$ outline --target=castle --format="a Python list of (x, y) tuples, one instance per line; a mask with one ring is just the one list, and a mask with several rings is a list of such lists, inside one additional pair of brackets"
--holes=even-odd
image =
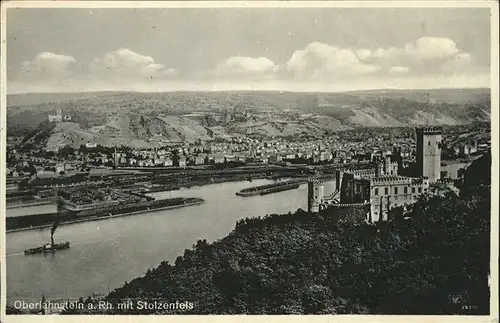
[(62, 122), (62, 113), (60, 109), (59, 109), (55, 115), (48, 115), (48, 121), (50, 122), (54, 122), (58, 123)]
[(48, 121), (51, 122), (60, 123), (64, 120), (65, 121), (69, 121), (71, 120), (71, 116), (67, 115), (63, 117), (62, 113), (60, 109), (58, 109), (56, 114), (54, 115), (48, 115)]
[[(398, 174), (400, 157), (385, 153), (381, 159), (375, 159), (374, 167), (366, 169), (355, 169), (344, 171), (336, 171), (335, 195), (341, 197), (337, 206), (364, 205), (370, 208), (365, 220), (369, 222), (387, 221), (389, 211), (396, 207), (400, 207), (404, 210), (419, 199), (421, 195), (428, 193), (430, 185), (440, 180), (442, 130), (438, 127), (425, 127), (416, 129), (417, 139), (416, 173), (411, 176), (402, 176)], [(316, 213), (328, 205), (332, 198), (324, 196), (324, 181), (315, 178), (309, 181), (308, 207), (310, 212)]]

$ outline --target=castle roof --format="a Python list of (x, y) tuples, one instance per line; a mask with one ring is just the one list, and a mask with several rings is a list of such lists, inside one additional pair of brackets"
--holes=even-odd
[(442, 134), (442, 127), (438, 126), (428, 126), (424, 127), (416, 128), (417, 133), (430, 134)]
[(410, 184), (412, 180), (412, 178), (403, 176), (393, 175), (386, 175), (377, 177), (371, 179), (371, 184), (383, 184), (402, 183), (406, 183)]
[(412, 178), (412, 184), (422, 184), (424, 180), (428, 180), (428, 177), (419, 177), (417, 178)]

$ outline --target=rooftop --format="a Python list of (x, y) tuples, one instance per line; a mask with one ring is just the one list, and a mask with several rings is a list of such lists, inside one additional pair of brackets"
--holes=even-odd
[(416, 128), (417, 133), (430, 134), (442, 134), (442, 127), (438, 126), (425, 126), (427, 127), (422, 127)]
[(421, 184), (424, 180), (428, 180), (428, 177), (419, 177), (417, 178), (412, 178), (412, 184)]
[(410, 184), (413, 178), (409, 177), (393, 175), (385, 175), (383, 176), (376, 177), (371, 179), (372, 184), (376, 184), (393, 183), (406, 183)]

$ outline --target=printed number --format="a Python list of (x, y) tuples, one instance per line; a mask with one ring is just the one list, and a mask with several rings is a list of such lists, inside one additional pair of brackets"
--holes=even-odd
[(462, 305), (462, 310), (477, 310), (478, 308), (478, 306), (476, 305)]

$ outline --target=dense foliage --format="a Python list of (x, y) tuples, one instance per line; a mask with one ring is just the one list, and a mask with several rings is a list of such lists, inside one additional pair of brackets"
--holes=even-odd
[[(436, 196), (422, 198), (405, 217), (396, 215), (394, 221), (372, 225), (362, 222), (350, 221), (334, 216), (328, 210), (315, 216), (299, 209), (295, 214), (281, 215), (269, 215), (262, 219), (246, 219), (238, 222), (233, 232), (224, 238), (211, 244), (200, 240), (172, 264), (166, 262), (109, 294), (106, 299), (116, 303), (128, 300), (194, 301), (195, 309), (183, 313), (238, 314), (300, 314), (464, 314), (473, 315), (489, 313), (490, 223), (490, 156), (484, 156), (468, 170), (460, 197), (448, 190)], [(135, 308), (128, 310), (111, 310), (106, 314), (145, 314), (149, 312)], [(163, 314), (166, 310), (151, 310), (150, 313)]]

